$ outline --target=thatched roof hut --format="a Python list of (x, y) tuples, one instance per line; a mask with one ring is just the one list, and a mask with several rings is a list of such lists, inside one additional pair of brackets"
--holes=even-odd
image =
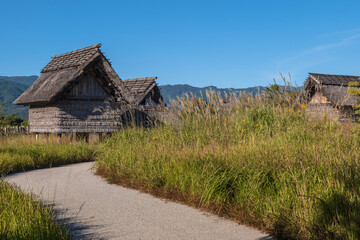
[(104, 90), (118, 99), (126, 100), (126, 96), (119, 96), (120, 92), (125, 93), (124, 88), (124, 84), (111, 66), (110, 62), (108, 61), (100, 50), (101, 44), (94, 45), (59, 55), (53, 56), (51, 61), (41, 70), (41, 75), (19, 98), (14, 101), (14, 104), (23, 105), (35, 105), (52, 103), (62, 99), (70, 90), (74, 88), (87, 73), (95, 77), (102, 86)]
[(145, 77), (147, 78), (142, 78), (126, 79), (122, 81), (124, 82), (126, 89), (126, 91), (129, 91), (130, 95), (131, 95), (133, 100), (133, 104), (137, 105), (146, 106), (151, 106), (158, 105), (165, 102), (158, 87), (155, 80), (158, 78), (156, 77)]
[(342, 120), (346, 118), (351, 118), (354, 116), (353, 105), (357, 104), (357, 97), (348, 94), (349, 82), (360, 82), (360, 76), (339, 75), (335, 75), (314, 73), (310, 73), (296, 101), (295, 106), (298, 107), (302, 104), (306, 104), (306, 110), (311, 116), (318, 117), (325, 117), (336, 120)]
[(94, 45), (52, 57), (52, 59), (41, 71), (41, 75), (19, 98), (15, 100), (14, 104), (29, 105), (29, 119), (30, 131), (34, 133), (100, 133), (117, 131), (122, 125), (125, 113), (129, 108), (140, 104), (148, 97), (155, 99), (162, 99), (161, 94), (156, 85), (154, 78), (147, 78), (135, 80), (129, 80), (132, 84), (127, 87), (114, 70), (108, 60), (100, 50), (101, 44)]

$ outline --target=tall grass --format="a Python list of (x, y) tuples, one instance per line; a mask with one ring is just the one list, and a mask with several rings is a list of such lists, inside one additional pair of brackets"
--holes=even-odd
[(249, 95), (231, 96), (223, 97), (212, 92), (207, 92), (206, 99), (185, 97), (172, 103), (173, 123), (161, 125), (151, 129), (136, 128), (126, 129), (106, 141), (102, 146), (102, 154), (97, 157), (96, 166), (98, 173), (106, 177), (109, 181), (139, 188), (158, 195), (182, 201), (263, 229), (280, 239), (360, 239), (360, 201), (359, 197), (360, 183), (360, 147), (359, 126), (348, 123), (342, 125), (325, 119), (311, 120), (303, 109), (291, 109), (293, 97), (286, 93), (253, 97)]
[[(57, 138), (50, 136), (36, 141), (34, 136), (30, 135), (26, 136), (0, 137), (0, 175), (3, 176), (15, 172), (55, 166), (64, 164), (94, 160), (95, 154), (94, 146), (78, 142), (71, 142), (69, 139), (63, 138), (60, 143)], [(24, 194), (19, 188), (15, 187), (0, 179), (0, 239), (70, 239), (71, 237), (64, 227), (57, 224), (52, 207), (44, 205), (41, 201), (32, 195)]]
[(71, 238), (68, 232), (57, 224), (51, 207), (43, 205), (38, 199), (31, 195), (24, 194), (17, 187), (11, 186), (3, 180), (0, 180), (0, 239), (56, 239), (71, 239)]
[(8, 174), (14, 172), (55, 166), (65, 164), (94, 160), (95, 156), (93, 146), (80, 142), (74, 142), (69, 139), (63, 138), (61, 142), (55, 137), (50, 136), (36, 141), (34, 136), (28, 135), (26, 136), (4, 137), (0, 137), (0, 174)]

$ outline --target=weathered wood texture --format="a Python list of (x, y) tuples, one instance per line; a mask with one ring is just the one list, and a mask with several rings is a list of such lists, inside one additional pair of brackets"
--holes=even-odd
[(81, 132), (113, 132), (118, 130), (121, 126), (121, 112), (116, 104), (110, 102), (94, 101), (90, 102), (86, 101), (65, 101), (58, 104), (51, 106), (42, 107), (30, 106), (29, 113), (29, 124), (31, 133), (58, 133)]
[(306, 107), (306, 113), (310, 115), (313, 118), (323, 118), (325, 117), (329, 119), (338, 121), (338, 120), (342, 121), (349, 118), (352, 118), (354, 113), (352, 107), (346, 106), (334, 106), (332, 102), (325, 96), (320, 92), (316, 92), (313, 96), (310, 101)]
[(65, 97), (67, 99), (105, 99), (109, 97), (108, 93), (101, 87), (99, 82), (90, 74), (86, 74), (70, 91)]
[(341, 113), (340, 110), (333, 107), (329, 104), (310, 104), (312, 105), (308, 105), (306, 109), (306, 113), (311, 114), (309, 115), (313, 118), (323, 118), (325, 117), (332, 120), (339, 120), (340, 118)]
[(107, 58), (106, 59), (99, 48), (102, 44), (99, 44), (70, 52), (52, 57), (53, 58), (44, 68), (39, 78), (18, 98), (14, 102), (14, 104), (25, 105), (35, 105), (52, 103), (60, 101), (63, 99), (65, 93), (69, 91), (85, 74), (91, 71), (106, 82), (107, 89), (112, 90), (114, 96), (115, 96), (121, 101), (126, 101), (126, 92), (123, 88), (125, 87), (124, 84), (111, 66)]
[(113, 98), (101, 87), (99, 82), (90, 74), (86, 74), (71, 90), (64, 98), (62, 101), (45, 105), (37, 106), (30, 106), (29, 111), (29, 120), (30, 132), (35, 133), (50, 133), (95, 132), (113, 132), (118, 130), (121, 126), (121, 120), (122, 110), (119, 104), (115, 102)]
[[(156, 104), (157, 105), (164, 101), (160, 91), (155, 81), (158, 77), (146, 77), (148, 78), (143, 78), (127, 79), (123, 80), (125, 87), (124, 89), (129, 92), (133, 99), (132, 103), (136, 105), (146, 105), (147, 103), (152, 102)], [(146, 101), (149, 100), (148, 102)]]
[(306, 112), (312, 117), (319, 118), (323, 118), (325, 117), (329, 119), (336, 120), (355, 119), (356, 116), (352, 107), (357, 103), (358, 98), (349, 94), (348, 95), (349, 85), (350, 82), (360, 82), (359, 78), (358, 76), (336, 75), (323, 74), (309, 73), (309, 76), (306, 81), (303, 88), (295, 101), (294, 107), (300, 107), (301, 104), (306, 104)]
[[(101, 43), (55, 56), (42, 70), (42, 75), (13, 103), (23, 105), (29, 105), (29, 124), (31, 133), (38, 133), (71, 134), (81, 134), (88, 137), (90, 133), (109, 133), (117, 131), (130, 121), (134, 121), (138, 124), (146, 123), (152, 121), (146, 112), (137, 108), (141, 106), (145, 107), (159, 104), (162, 97), (155, 81), (156, 77), (136, 79), (122, 81), (100, 49)], [(131, 85), (126, 86), (124, 82)]]

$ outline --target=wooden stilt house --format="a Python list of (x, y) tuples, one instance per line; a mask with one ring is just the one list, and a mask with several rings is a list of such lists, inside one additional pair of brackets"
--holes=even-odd
[(14, 104), (29, 105), (29, 122), (30, 132), (35, 133), (54, 133), (58, 134), (67, 133), (108, 133), (116, 131), (121, 127), (121, 115), (126, 109), (126, 107), (132, 100), (131, 96), (126, 95), (127, 91), (123, 82), (113, 69), (110, 63), (100, 50), (101, 44), (97, 44), (85, 48), (52, 57), (52, 60), (42, 69), (40, 77), (17, 99), (15, 100)]
[(322, 74), (314, 73), (310, 73), (304, 84), (303, 88), (297, 98), (295, 103), (295, 107), (306, 106), (306, 111), (310, 116), (320, 118), (324, 117), (335, 120), (353, 119), (355, 116), (353, 107), (357, 102), (357, 97), (348, 94), (349, 82), (360, 82), (359, 76), (339, 75)]

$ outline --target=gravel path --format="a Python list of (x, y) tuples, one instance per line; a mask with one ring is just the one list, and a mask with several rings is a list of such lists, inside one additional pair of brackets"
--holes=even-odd
[(40, 195), (42, 199), (49, 203), (54, 203), (60, 221), (64, 221), (70, 228), (76, 239), (205, 239), (271, 239), (269, 236), (251, 228), (240, 225), (228, 220), (203, 212), (187, 206), (163, 200), (137, 191), (106, 183), (103, 179), (92, 174), (91, 167), (92, 163), (81, 163), (66, 166), (32, 171), (10, 175), (6, 177), (7, 181), (17, 184), (24, 190)]

